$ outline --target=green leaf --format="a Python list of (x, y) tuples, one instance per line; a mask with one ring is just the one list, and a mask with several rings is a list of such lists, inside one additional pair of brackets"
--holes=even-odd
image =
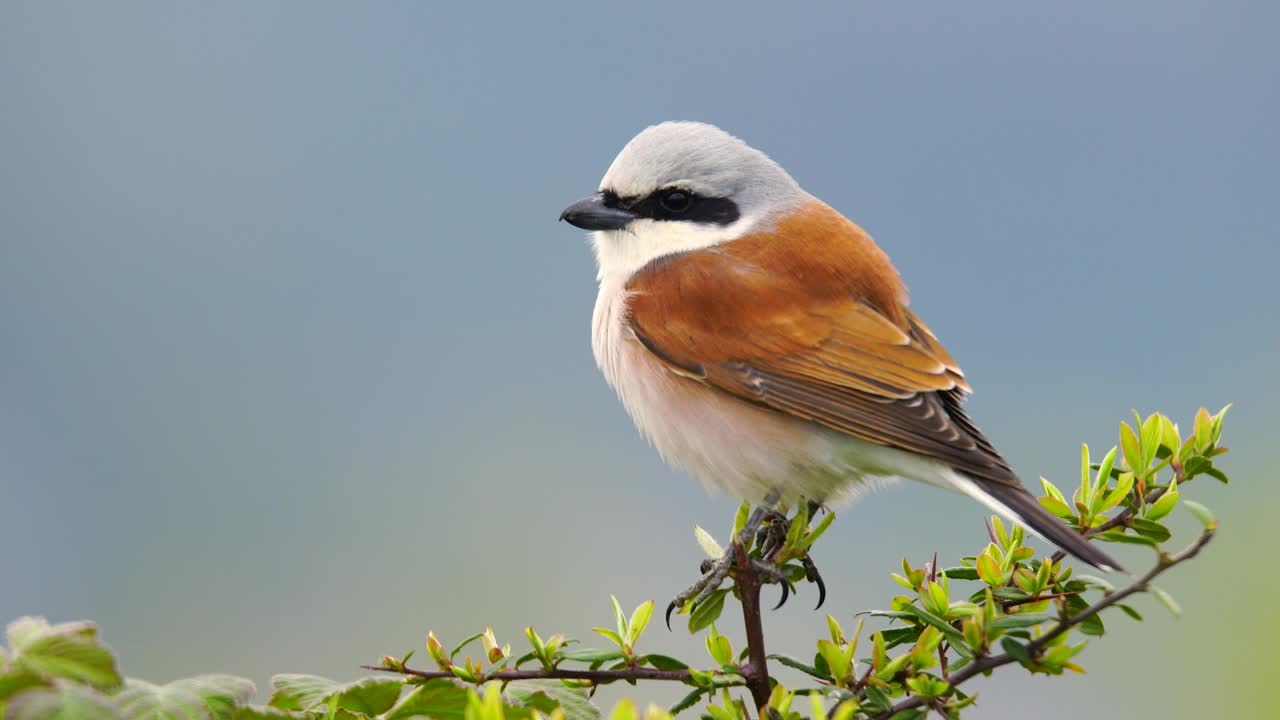
[(1199, 520), (1205, 529), (1211, 530), (1216, 529), (1217, 523), (1216, 519), (1211, 511), (1205, 506), (1197, 502), (1189, 500), (1185, 500), (1181, 503), (1185, 507)]
[(322, 677), (302, 674), (281, 674), (272, 677), (274, 691), (268, 703), (271, 707), (294, 710), (313, 710), (327, 704), (331, 698), (336, 698), (336, 707), (367, 715), (379, 715), (394, 706), (404, 685), (399, 679), (367, 678), (347, 683), (339, 683)]
[(1130, 617), (1140, 622), (1143, 621), (1142, 615), (1134, 608), (1126, 604), (1118, 604), (1115, 606), (1119, 608)]
[(1212, 418), (1206, 409), (1202, 407), (1198, 411), (1195, 417), (1194, 426), (1195, 447), (1200, 450), (1206, 449), (1211, 445), (1212, 439)]
[(383, 716), (381, 720), (407, 720), (411, 718), (427, 717), (433, 720), (463, 720), (468, 701), (469, 690), (450, 680), (442, 679), (434, 679), (421, 684), (408, 693)]
[(600, 716), (600, 710), (590, 702), (585, 690), (567, 687), (558, 680), (525, 680), (508, 682), (504, 692), (505, 700), (512, 704), (549, 715), (558, 707), (565, 711), (566, 720), (594, 720)]
[(654, 602), (649, 600), (638, 607), (634, 610), (627, 624), (628, 632), (628, 640), (630, 644), (634, 646), (640, 638), (651, 618), (654, 607)]
[(629, 698), (625, 698), (617, 703), (611, 713), (609, 720), (638, 720), (639, 716), (637, 709), (633, 700)]
[(943, 634), (954, 649), (963, 656), (971, 655), (964, 640), (962, 633), (943, 619), (921, 608), (909, 604), (906, 609), (920, 619), (938, 629)]
[(1090, 450), (1088, 444), (1082, 444), (1081, 453), (1081, 473), (1080, 500), (1087, 506), (1091, 505), (1092, 493)]
[(699, 526), (695, 525), (694, 532), (696, 541), (705, 553), (713, 560), (718, 560), (723, 556), (725, 551), (713, 537), (706, 531)]
[(51, 625), (42, 617), (23, 617), (7, 626), (7, 634), (13, 654), (10, 663), (14, 670), (25, 671), (45, 679), (68, 679), (102, 690), (114, 690), (124, 682), (117, 669), (114, 656), (99, 640), (96, 625), (86, 622), (77, 622)]
[(617, 640), (614, 640), (621, 646), (626, 644), (623, 638), (628, 637), (627, 619), (623, 612), (619, 602), (615, 596), (610, 595), (613, 609), (615, 616), (617, 630), (616, 634)]
[(1222, 425), (1225, 415), (1231, 408), (1234, 405), (1230, 402), (1211, 418), (1211, 430), (1210, 445), (1217, 445), (1220, 439), (1222, 430)]
[(1180, 496), (1175, 479), (1172, 481), (1167, 491), (1160, 496), (1148, 509), (1144, 517), (1150, 521), (1156, 521), (1170, 514), (1174, 508)]
[(1171, 531), (1163, 525), (1146, 518), (1131, 518), (1132, 530), (1143, 536), (1151, 539), (1158, 543), (1164, 542), (1170, 539), (1172, 535)]
[(1185, 480), (1189, 480), (1200, 475), (1208, 475), (1225, 484), (1229, 483), (1229, 478), (1220, 470), (1215, 467), (1211, 461), (1203, 456), (1192, 456), (1185, 462), (1183, 476)]
[(486, 632), (482, 631), (474, 634), (466, 638), (457, 645), (453, 649), (448, 656), (451, 659), (458, 655), (467, 645), (483, 637)]
[(827, 639), (817, 640), (817, 650), (823, 659), (833, 678), (839, 679), (848, 677), (852, 671), (852, 665), (846, 658), (841, 648)]
[[(1091, 636), (1102, 636), (1106, 629), (1099, 613), (1095, 613), (1080, 621), (1076, 628), (1080, 633)], [(1090, 604), (1082, 597), (1078, 595), (1066, 598), (1067, 612), (1074, 617), (1088, 610)]]
[(28, 671), (12, 668), (0, 673), (0, 706), (13, 695), (31, 688), (49, 684), (44, 679)]
[(618, 635), (615, 631), (605, 628), (601, 628), (597, 627), (592, 629), (592, 631), (612, 641), (620, 648), (625, 647), (625, 642), (622, 637)]
[(788, 529), (784, 546), (788, 548), (793, 548), (798, 546), (801, 537), (808, 523), (807, 508), (802, 505), (801, 510), (791, 519)]
[(707, 627), (721, 616), (728, 589), (717, 589), (705, 601), (693, 608), (688, 623), (689, 633), (695, 633)]
[(660, 670), (683, 670), (689, 668), (688, 664), (676, 658), (670, 656), (659, 654), (649, 654), (639, 658), (640, 661), (646, 662), (653, 667)]
[(1119, 431), (1121, 446), (1125, 459), (1130, 469), (1141, 476), (1147, 468), (1142, 462), (1141, 446), (1136, 433), (1126, 422), (1121, 422)]
[(697, 688), (689, 693), (669, 708), (668, 712), (674, 715), (683, 711), (695, 705), (708, 690)]
[(239, 706), (247, 702), (256, 693), (253, 683), (246, 679), (228, 675), (202, 675), (178, 680), (164, 685), (156, 685), (133, 678), (127, 679), (124, 689), (114, 697), (122, 716), (130, 720), (193, 720), (198, 719), (229, 720)]
[(571, 648), (567, 648), (560, 651), (559, 656), (566, 660), (588, 663), (592, 664), (601, 663), (622, 659), (624, 656), (620, 651), (613, 649)]
[(1075, 582), (1079, 582), (1085, 585), (1102, 589), (1108, 592), (1112, 592), (1116, 589), (1112, 583), (1100, 577), (1085, 574), (1075, 575)]
[(92, 687), (86, 685), (59, 679), (50, 686), (28, 690), (15, 696), (9, 701), (5, 716), (6, 720), (116, 720), (120, 717), (110, 698)]
[(993, 587), (997, 587), (1003, 585), (1005, 581), (1003, 572), (1002, 572), (998, 563), (987, 553), (977, 556), (977, 566), (976, 571), (980, 578), (987, 584)]
[(1150, 594), (1158, 600), (1170, 613), (1175, 619), (1180, 618), (1182, 614), (1182, 610), (1180, 606), (1169, 593), (1160, 588), (1152, 585), (1149, 589)]
[(1177, 453), (1181, 444), (1181, 438), (1177, 426), (1167, 416), (1161, 415), (1161, 445), (1171, 453)]
[(705, 640), (705, 644), (709, 654), (715, 660), (717, 664), (723, 667), (731, 664), (733, 660), (732, 648), (729, 639), (718, 633), (713, 622)]
[(1134, 474), (1130, 472), (1120, 473), (1116, 487), (1106, 494), (1105, 498), (1096, 512), (1105, 512), (1119, 505), (1129, 494), (1133, 487), (1135, 480)]
[[(1011, 587), (998, 587), (990, 590), (995, 598), (1003, 600), (1017, 601), (1028, 600), (1031, 596), (1019, 589)], [(977, 597), (982, 598), (981, 590)]]
[(805, 549), (812, 547), (816, 542), (827, 530), (835, 519), (835, 514), (829, 511), (819, 522), (817, 526), (808, 534), (803, 543)]
[(1104, 457), (1099, 466), (1092, 492), (1093, 500), (1092, 509), (1095, 514), (1101, 510), (1100, 506), (1104, 497), (1104, 490), (1109, 484), (1111, 473), (1117, 453), (1117, 449), (1113, 447)]
[(893, 628), (888, 628), (880, 632), (884, 642), (885, 649), (891, 649), (899, 645), (906, 643), (914, 643), (918, 638), (923, 628), (917, 625), (910, 625), (908, 626)]
[(1029, 651), (1026, 646), (1014, 639), (1007, 636), (1001, 639), (1001, 647), (1009, 656), (1020, 663), (1026, 665), (1031, 663), (1031, 656)]
[(812, 677), (822, 680), (828, 681), (832, 679), (829, 673), (818, 670), (815, 666), (807, 664), (793, 657), (779, 654), (772, 654), (767, 656), (770, 659), (775, 660), (783, 665), (800, 671)]
[(1092, 538), (1106, 542), (1117, 542), (1129, 544), (1135, 544), (1153, 547), (1159, 545), (1153, 539), (1143, 536), (1126, 534), (1123, 528), (1117, 528), (1101, 533), (1095, 534)]
[(1051, 497), (1066, 505), (1067, 501), (1061, 492), (1052, 482), (1048, 481), (1045, 477), (1041, 476), (1040, 478), (1040, 482), (1047, 496)]
[(1076, 517), (1074, 511), (1063, 502), (1053, 497), (1040, 497), (1036, 499), (1044, 508), (1057, 517), (1064, 519), (1071, 520)]
[(737, 538), (745, 528), (750, 516), (750, 504), (744, 501), (739, 507), (736, 514), (731, 538)]
[(991, 627), (999, 629), (1011, 629), (1031, 627), (1039, 625), (1056, 619), (1054, 615), (1043, 613), (1022, 613), (1018, 614), (1002, 616), (997, 618), (989, 624)]
[(971, 567), (957, 566), (957, 567), (946, 568), (942, 572), (946, 577), (957, 580), (978, 580), (979, 576), (977, 570)]
[(1154, 460), (1160, 444), (1161, 430), (1159, 415), (1153, 412), (1141, 426), (1141, 440), (1144, 468), (1149, 467)]
[[(308, 714), (301, 711), (291, 710), (286, 710), (259, 705), (245, 705), (238, 708), (232, 716), (232, 720), (312, 720), (319, 717), (315, 714)], [(340, 718), (346, 720), (350, 717), (356, 717), (344, 711), (335, 712), (335, 719)], [(318, 716), (329, 720), (326, 716)]]

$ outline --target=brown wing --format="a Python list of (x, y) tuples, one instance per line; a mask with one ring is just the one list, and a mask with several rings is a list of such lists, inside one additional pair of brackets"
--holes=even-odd
[(630, 324), (640, 342), (675, 371), (741, 398), (872, 442), (936, 458), (977, 477), (1022, 487), (1009, 467), (963, 412), (959, 404), (969, 388), (958, 366), (926, 326), (905, 307), (905, 293), (890, 262), (862, 230), (826, 206), (816, 202), (796, 219), (780, 223), (776, 229), (703, 250), (664, 258), (637, 273), (628, 283)]

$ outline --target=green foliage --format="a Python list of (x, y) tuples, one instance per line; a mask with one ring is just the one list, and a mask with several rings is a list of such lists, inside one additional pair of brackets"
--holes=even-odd
[[(927, 712), (954, 719), (978, 700), (959, 687), (969, 679), (1010, 664), (1044, 676), (1083, 671), (1082, 658), (1091, 638), (1101, 638), (1115, 619), (1144, 619), (1125, 599), (1146, 592), (1178, 618), (1182, 609), (1151, 580), (1197, 554), (1217, 529), (1217, 519), (1205, 505), (1183, 498), (1187, 484), (1200, 475), (1228, 482), (1214, 461), (1228, 450), (1220, 444), (1225, 407), (1215, 415), (1201, 408), (1188, 434), (1160, 413), (1120, 424), (1119, 443), (1094, 464), (1090, 447), (1082, 447), (1079, 485), (1070, 496), (1042, 477), (1042, 506), (1093, 540), (1142, 546), (1154, 553), (1154, 567), (1122, 588), (1093, 575), (1075, 574), (1061, 553), (1038, 557), (1021, 528), (991, 517), (988, 543), (948, 568), (935, 559), (917, 566), (905, 557), (890, 578), (899, 590), (885, 609), (859, 612), (850, 630), (828, 614), (810, 660), (739, 648), (717, 628), (731, 596), (741, 600), (746, 623), (755, 622), (737, 577), (696, 607), (683, 607), (691, 633), (705, 633), (706, 659), (686, 660), (640, 650), (655, 607), (650, 600), (628, 612), (612, 597), (612, 626), (592, 629), (607, 644), (591, 649), (562, 634), (544, 636), (530, 626), (522, 633), (529, 650), (518, 655), (488, 627), (448, 649), (433, 631), (427, 634), (426, 649), (433, 667), (423, 670), (410, 666), (411, 653), (366, 667), (386, 674), (344, 683), (307, 675), (276, 675), (266, 705), (251, 704), (255, 691), (249, 680), (225, 675), (202, 675), (159, 686), (122, 675), (93, 623), (50, 624), (39, 618), (22, 618), (8, 625), (6, 650), (0, 651), (0, 720), (106, 719), (151, 720), (408, 720), (597, 720), (602, 714), (588, 699), (596, 687), (617, 682), (666, 681), (687, 684), (689, 693), (667, 711), (651, 706), (642, 713), (630, 699), (618, 703), (607, 720), (669, 720), (675, 714), (701, 704), (701, 717), (716, 720), (827, 718), (834, 720), (923, 718)], [(808, 553), (834, 518), (829, 512), (815, 523), (804, 508), (789, 519), (771, 516), (755, 538), (741, 538), (750, 510), (744, 505), (735, 516), (728, 552), (740, 552), (738, 568), (773, 567), (744, 588), (769, 580), (793, 585), (818, 578)], [(1181, 508), (1197, 520), (1202, 532), (1186, 549), (1173, 554), (1163, 547), (1174, 535), (1164, 522)], [(711, 556), (727, 552), (711, 534), (696, 527), (695, 540)], [(784, 668), (803, 681), (786, 688), (772, 673)]]

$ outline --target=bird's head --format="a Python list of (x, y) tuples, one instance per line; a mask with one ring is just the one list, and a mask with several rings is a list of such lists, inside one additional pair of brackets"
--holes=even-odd
[(737, 138), (709, 124), (693, 122), (668, 122), (646, 128), (622, 149), (602, 179), (596, 193), (567, 207), (560, 219), (592, 232), (601, 277), (615, 275), (626, 277), (658, 257), (700, 249), (738, 238), (802, 205), (809, 197), (775, 161)]

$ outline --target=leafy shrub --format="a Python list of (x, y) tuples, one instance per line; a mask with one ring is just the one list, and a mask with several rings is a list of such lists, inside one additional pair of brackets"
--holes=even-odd
[[(248, 720), (271, 719), (398, 720), (421, 717), (449, 720), (594, 720), (602, 714), (589, 700), (594, 688), (614, 682), (677, 682), (691, 687), (686, 697), (668, 710), (651, 707), (642, 714), (630, 699), (613, 707), (609, 720), (664, 720), (700, 704), (702, 718), (745, 720), (753, 715), (785, 720), (809, 717), (913, 720), (931, 712), (954, 719), (977, 700), (960, 687), (974, 677), (1009, 665), (1049, 676), (1083, 671), (1080, 659), (1089, 639), (1105, 635), (1104, 616), (1143, 619), (1125, 600), (1148, 592), (1177, 617), (1177, 602), (1152, 582), (1166, 571), (1197, 556), (1215, 534), (1217, 522), (1208, 508), (1182, 497), (1186, 484), (1202, 476), (1228, 482), (1214, 460), (1228, 450), (1220, 444), (1225, 408), (1214, 416), (1201, 408), (1187, 434), (1161, 413), (1120, 425), (1120, 443), (1095, 464), (1086, 445), (1082, 450), (1080, 483), (1069, 496), (1042, 477), (1043, 506), (1094, 541), (1143, 545), (1153, 550), (1153, 566), (1124, 587), (1072, 570), (1061, 553), (1039, 558), (1024, 542), (1023, 529), (991, 518), (986, 546), (948, 568), (934, 560), (917, 568), (905, 558), (892, 578), (902, 590), (885, 609), (861, 613), (851, 633), (830, 615), (811, 659), (766, 654), (760, 605), (760, 587), (781, 574), (784, 593), (799, 582), (821, 582), (807, 554), (834, 518), (829, 512), (818, 520), (802, 510), (792, 519), (777, 517), (756, 537), (738, 538), (749, 509), (739, 508), (729, 548), (736, 560), (729, 587), (715, 590), (703, 604), (679, 608), (691, 633), (703, 633), (710, 661), (693, 662), (639, 649), (655, 610), (652, 600), (627, 613), (614, 598), (612, 627), (594, 629), (608, 644), (595, 650), (559, 634), (544, 637), (529, 626), (524, 633), (529, 650), (517, 655), (488, 628), (449, 648), (432, 632), (425, 643), (432, 669), (411, 666), (412, 653), (363, 667), (383, 674), (344, 684), (308, 675), (276, 675), (265, 705), (251, 704), (256, 688), (245, 678), (205, 674), (160, 686), (123, 676), (93, 623), (50, 624), (41, 618), (22, 618), (7, 626), (8, 649), (0, 652), (0, 720), (87, 719), (174, 720)], [(1201, 533), (1179, 552), (1164, 549), (1173, 534), (1163, 521), (1180, 506), (1200, 520)], [(739, 651), (716, 628), (731, 595), (739, 600), (749, 643)], [(799, 670), (809, 680), (804, 687), (786, 688), (770, 675), (771, 664)], [(696, 540), (712, 558), (725, 551), (709, 532), (696, 528)], [(867, 618), (885, 626), (867, 633)]]

